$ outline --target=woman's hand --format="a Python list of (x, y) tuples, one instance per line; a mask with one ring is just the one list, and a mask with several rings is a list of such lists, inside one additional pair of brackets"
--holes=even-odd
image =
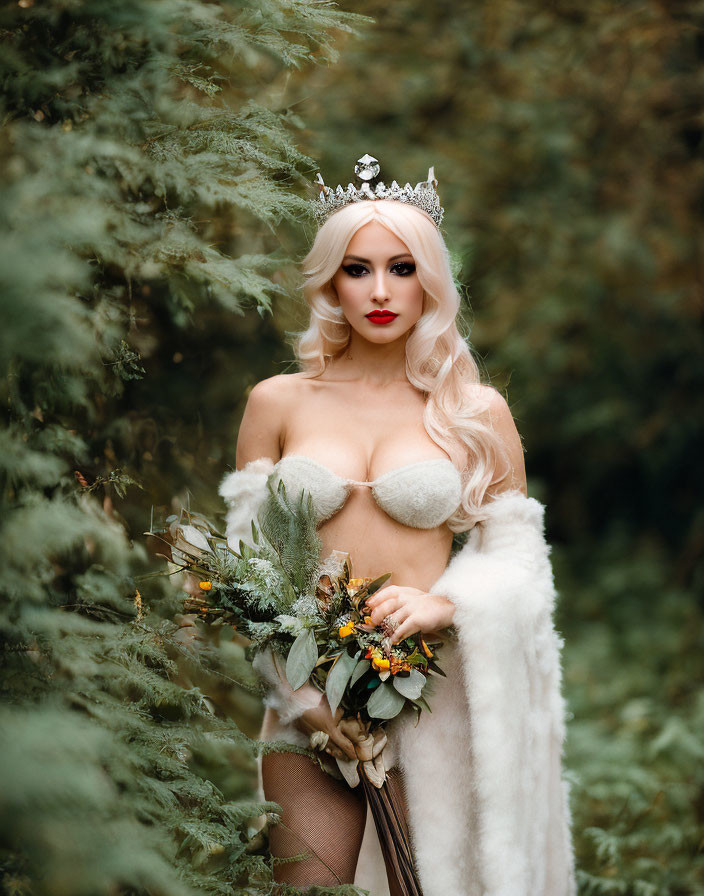
[(344, 734), (339, 725), (343, 718), (343, 711), (339, 706), (333, 716), (326, 696), (324, 695), (317, 707), (307, 710), (294, 721), (294, 725), (305, 734), (309, 735), (316, 731), (323, 731), (329, 735), (329, 741), (324, 751), (336, 758), (345, 759), (357, 759), (355, 747), (351, 740)]
[(324, 696), (318, 706), (305, 712), (294, 721), (294, 725), (305, 734), (309, 735), (315, 731), (323, 731), (330, 736), (324, 751), (335, 758), (368, 761), (375, 759), (386, 745), (387, 737), (383, 730), (377, 730), (373, 735), (369, 733), (370, 723), (361, 723), (357, 718), (344, 718), (342, 708), (338, 707), (333, 717), (327, 698)]
[(369, 608), (372, 624), (378, 626), (386, 616), (391, 616), (398, 625), (390, 638), (390, 643), (395, 644), (418, 632), (426, 633), (438, 631), (451, 625), (454, 617), (455, 607), (452, 601), (442, 595), (427, 593), (413, 587), (390, 585), (384, 587), (365, 600), (365, 605)]

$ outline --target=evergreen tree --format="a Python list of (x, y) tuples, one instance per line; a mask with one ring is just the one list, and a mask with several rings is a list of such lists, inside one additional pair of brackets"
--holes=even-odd
[[(302, 216), (301, 173), (313, 164), (296, 149), (293, 133), (300, 123), (290, 111), (277, 110), (267, 91), (279, 70), (333, 58), (332, 35), (353, 21), (322, 0), (179, 4), (173, 0), (67, 3), (21, 0), (0, 10), (2, 129), (0, 133), (0, 280), (3, 420), (0, 435), (2, 704), (0, 708), (0, 883), (3, 893), (63, 896), (127, 893), (265, 893), (272, 885), (265, 843), (251, 822), (263, 809), (252, 800), (258, 692), (235, 637), (225, 632), (193, 654), (174, 619), (184, 595), (154, 571), (140, 534), (146, 528), (159, 452), (144, 440), (155, 409), (129, 405), (151, 373), (159, 374), (162, 331), (186, 341), (201, 311), (221, 307), (231, 318), (247, 304), (265, 314), (282, 285), (274, 280), (274, 228)], [(186, 482), (185, 454), (158, 486), (166, 501)], [(176, 442), (177, 398), (169, 395), (158, 442)], [(231, 402), (238, 401), (246, 359), (230, 358)], [(230, 717), (239, 715), (245, 734)]]

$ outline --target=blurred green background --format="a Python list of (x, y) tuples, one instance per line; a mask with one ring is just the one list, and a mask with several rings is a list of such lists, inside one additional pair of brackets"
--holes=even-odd
[(142, 533), (184, 503), (218, 516), (217, 482), (234, 465), (236, 434), (248, 388), (265, 376), (292, 369), (289, 338), (306, 320), (295, 269), (314, 233), (305, 205), (317, 169), (331, 185), (350, 181), (355, 160), (366, 151), (380, 159), (385, 177), (416, 183), (434, 165), (472, 346), (487, 379), (505, 393), (524, 441), (530, 493), (543, 502), (560, 600), (556, 622), (565, 639), (563, 667), (569, 711), (567, 751), (581, 896), (684, 896), (704, 892), (703, 501), (704, 354), (702, 288), (704, 5), (700, 2), (593, 2), (355, 3), (339, 8), (312, 0), (193, 4), (136, 0), (120, 4), (21, 1), (0, 13), (3, 126), (0, 135), (0, 281), (3, 412), (0, 642), (3, 650), (0, 787), (0, 880), (4, 892), (16, 894), (267, 893), (271, 885), (265, 839), (254, 828), (254, 754), (261, 702), (235, 637), (201, 630), (201, 649), (192, 652), (179, 625), (184, 583), (150, 575), (164, 566)]

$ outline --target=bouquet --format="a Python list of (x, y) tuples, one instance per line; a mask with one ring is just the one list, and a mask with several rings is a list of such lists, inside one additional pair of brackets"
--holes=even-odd
[(189, 511), (168, 518), (172, 561), (200, 578), (200, 596), (189, 599), (187, 607), (209, 621), (232, 625), (248, 639), (248, 658), (268, 647), (285, 658), (286, 678), (294, 690), (309, 681), (326, 694), (333, 715), (340, 705), (346, 715), (379, 727), (410, 705), (418, 714), (429, 707), (424, 695), (429, 682), (428, 671), (444, 674), (434, 658), (441, 641), (426, 642), (419, 633), (392, 646), (386, 621), (376, 628), (366, 614), (365, 599), (377, 591), (391, 576), (390, 572), (376, 579), (352, 577), (348, 554), (336, 551), (322, 561), (312, 501), (305, 493), (295, 502), (289, 499), (281, 481), (261, 509), (257, 523), (252, 522), (252, 546), (240, 541), (238, 551), (230, 548), (225, 537), (203, 515)]
[[(344, 718), (339, 727), (357, 744), (358, 761), (336, 760), (350, 787), (361, 781), (371, 805), (384, 850), (389, 850), (398, 874), (411, 880), (407, 892), (416, 892), (407, 830), (400, 830), (398, 807), (385, 788), (385, 774), (379, 746), (385, 744), (384, 725), (408, 707), (419, 715), (423, 708), (430, 709), (425, 697), (429, 692), (430, 670), (445, 676), (434, 656), (442, 641), (426, 642), (419, 633), (392, 645), (386, 619), (376, 628), (366, 610), (365, 601), (390, 578), (391, 572), (374, 579), (353, 577), (348, 554), (336, 551), (323, 560), (312, 501), (305, 491), (296, 502), (288, 498), (282, 481), (275, 489), (270, 481), (268, 497), (252, 525), (252, 546), (241, 541), (236, 551), (229, 546), (227, 540), (203, 515), (188, 511), (168, 518), (172, 561), (200, 578), (200, 594), (187, 601), (187, 609), (214, 623), (233, 625), (247, 640), (247, 659), (268, 648), (285, 658), (285, 676), (294, 691), (309, 682), (326, 695), (333, 716), (341, 706)], [(312, 747), (324, 747), (328, 735), (319, 731), (310, 737)]]

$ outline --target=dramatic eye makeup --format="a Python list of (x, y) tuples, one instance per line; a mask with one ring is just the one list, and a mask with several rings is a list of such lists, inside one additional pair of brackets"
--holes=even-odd
[(368, 272), (367, 268), (361, 264), (357, 263), (351, 263), (347, 264), (343, 264), (342, 269), (347, 275), (354, 277), (359, 277)]
[[(356, 278), (360, 277), (369, 272), (369, 262), (365, 259), (360, 259), (356, 260), (351, 260), (341, 265), (343, 271), (350, 276)], [(411, 276), (416, 270), (415, 262), (410, 259), (399, 261), (390, 260), (390, 271), (399, 276)]]
[(409, 276), (416, 271), (416, 266), (414, 262), (408, 261), (401, 261), (394, 264), (391, 269), (393, 272), (401, 276)]

